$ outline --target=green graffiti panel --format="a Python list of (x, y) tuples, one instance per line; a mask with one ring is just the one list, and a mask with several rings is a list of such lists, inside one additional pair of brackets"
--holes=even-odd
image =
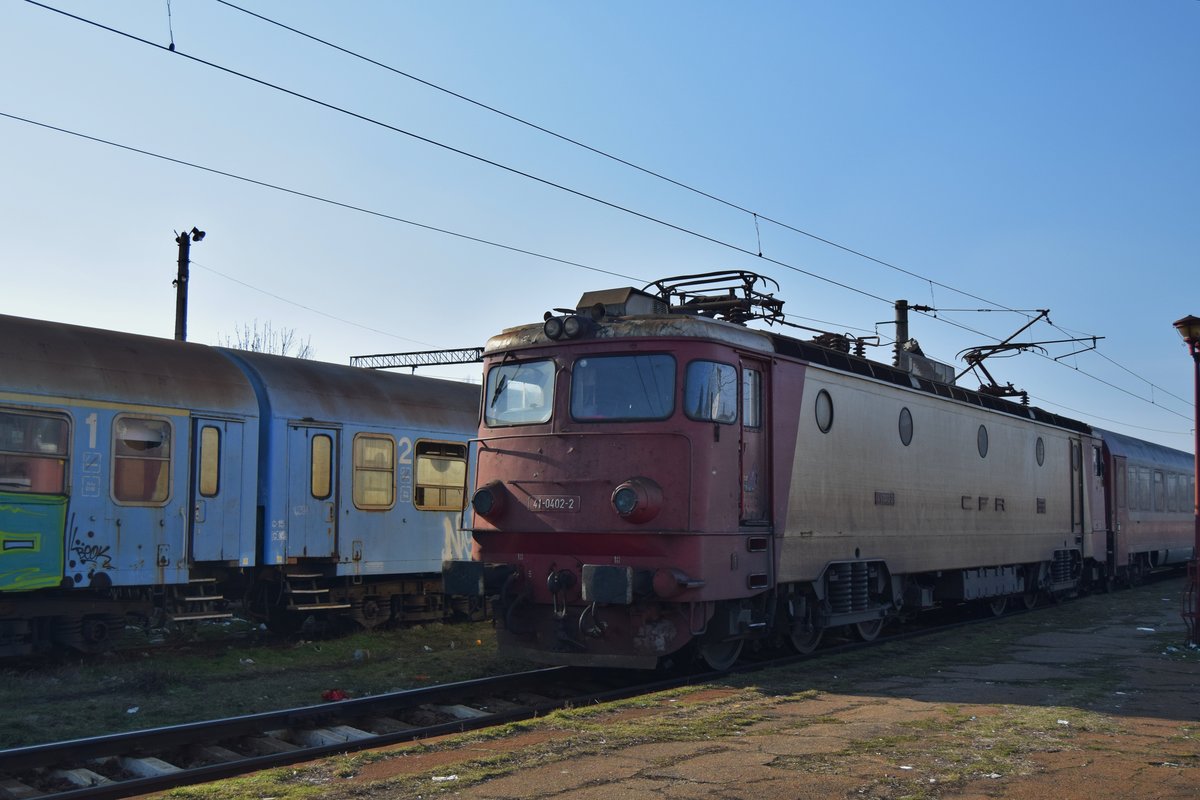
[(0, 492), (0, 592), (25, 591), (34, 589), (58, 586), (62, 580), (63, 562), (63, 544), (67, 499), (60, 496), (21, 494)]

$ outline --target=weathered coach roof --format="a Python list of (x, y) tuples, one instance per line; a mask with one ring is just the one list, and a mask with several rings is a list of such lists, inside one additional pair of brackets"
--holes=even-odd
[(0, 392), (171, 408), (178, 408), (256, 416), (258, 409), (252, 386), (240, 370), (212, 348), (198, 344), (12, 316), (0, 315)]
[(1183, 472), (1192, 473), (1194, 469), (1194, 458), (1192, 454), (1172, 448), (1140, 440), (1105, 430), (1095, 429), (1113, 455), (1127, 458), (1134, 461), (1171, 467)]
[(410, 426), (438, 430), (475, 432), (477, 425), (481, 390), (480, 385), (371, 370), (317, 361), (218, 348), (226, 357), (243, 365), (268, 398), (271, 414), (276, 417), (390, 426)]

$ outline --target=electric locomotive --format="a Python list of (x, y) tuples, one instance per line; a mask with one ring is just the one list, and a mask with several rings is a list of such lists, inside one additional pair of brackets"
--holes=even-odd
[[(490, 339), (485, 349), (485, 383), (471, 518), (476, 560), (505, 566), (495, 588), (502, 648), (547, 663), (646, 668), (695, 655), (717, 670), (734, 664), (746, 642), (788, 643), (801, 653), (815, 649), (825, 631), (837, 627), (873, 639), (888, 619), (910, 611), (953, 603), (976, 603), (1000, 614), (1010, 602), (1033, 605), (1041, 595), (1068, 595), (1144, 559), (1135, 541), (1123, 548), (1115, 542), (1106, 503), (1116, 479), (1104, 438), (1086, 424), (955, 384), (953, 372), (902, 340), (893, 365), (868, 360), (847, 337), (824, 334), (807, 341), (745, 326), (752, 319), (783, 323), (782, 304), (752, 272), (728, 272), (667, 279), (640, 291), (632, 288), (586, 293), (571, 313), (547, 313), (542, 323), (511, 328)], [(1189, 556), (1187, 518), (1177, 511), (1160, 515), (1165, 539), (1155, 549)], [(1176, 454), (1169, 458), (1177, 491), (1188, 485)]]

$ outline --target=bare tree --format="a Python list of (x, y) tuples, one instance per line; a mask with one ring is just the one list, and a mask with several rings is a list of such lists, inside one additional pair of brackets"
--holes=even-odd
[(252, 325), (243, 323), (233, 336), (222, 336), (219, 342), (222, 346), (248, 351), (281, 355), (304, 359), (313, 359), (314, 351), (309, 338), (301, 340), (292, 328), (275, 329), (269, 321), (260, 326), (257, 318)]

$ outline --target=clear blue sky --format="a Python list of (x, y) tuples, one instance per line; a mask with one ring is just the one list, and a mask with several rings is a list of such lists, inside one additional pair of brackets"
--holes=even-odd
[[(1171, 322), (1200, 308), (1200, 3), (1193, 0), (951, 2), (238, 2), (243, 7), (580, 141), (753, 211), (903, 268), (913, 277), (769, 223), (686, 191), (209, 0), (173, 0), (147, 0), (47, 3), (165, 47), (173, 31), (176, 54), (13, 0), (0, 7), (0, 112), (631, 278), (623, 278), (497, 248), (198, 171), (1, 117), (0, 312), (170, 337), (174, 329), (175, 231), (198, 226), (209, 235), (193, 248), (188, 339), (214, 344), (255, 319), (309, 337), (319, 359), (342, 362), (357, 354), (478, 345), (503, 327), (537, 320), (550, 308), (574, 305), (582, 291), (724, 268), (759, 270), (779, 281), (786, 311), (799, 323), (868, 334), (893, 314), (888, 301), (900, 298), (945, 309), (1048, 308), (1058, 329), (1039, 324), (1024, 340), (1103, 335), (1099, 350), (1055, 362), (1029, 354), (992, 364), (994, 376), (1029, 391), (1038, 405), (1105, 427), (1191, 450), (1192, 367)], [(1002, 339), (1026, 322), (1019, 313), (946, 311), (911, 323), (927, 354), (945, 360), (988, 340), (947, 321)], [(186, 53), (732, 245), (713, 243), (191, 61)], [(479, 373), (474, 367), (430, 371), (451, 377)]]

